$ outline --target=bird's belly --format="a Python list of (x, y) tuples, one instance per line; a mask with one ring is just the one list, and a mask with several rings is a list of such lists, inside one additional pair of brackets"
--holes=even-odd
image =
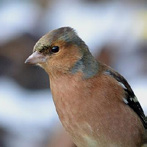
[(91, 126), (89, 124), (82, 122), (84, 123), (79, 124), (75, 125), (77, 124), (72, 125), (71, 123), (66, 126), (65, 124), (64, 126), (70, 134), (72, 138), (72, 139), (77, 146), (78, 147), (125, 147), (120, 144), (109, 140), (108, 141), (106, 137), (101, 134), (99, 134), (98, 130), (93, 130)]
[[(117, 125), (117, 120), (122, 119), (121, 118), (121, 117), (116, 120), (110, 116), (104, 115), (106, 114), (100, 115), (97, 114), (97, 117), (93, 117), (96, 115), (96, 114), (91, 111), (90, 110), (80, 111), (80, 108), (75, 110), (71, 110), (71, 107), (69, 103), (67, 107), (65, 103), (65, 105), (64, 109), (58, 109), (58, 113), (62, 123), (67, 132), (69, 132), (70, 135), (75, 144), (79, 147), (108, 147), (106, 146), (113, 147), (138, 147), (140, 140), (137, 140), (138, 136), (143, 133), (142, 132), (142, 128), (136, 128), (135, 130), (135, 125), (131, 127), (132, 131), (132, 132), (127, 133), (123, 130), (129, 126), (127, 125)], [(89, 111), (90, 115), (87, 116), (89, 117), (84, 117)], [(121, 120), (122, 123), (125, 120)], [(93, 115), (91, 114), (95, 114), (95, 115)], [(132, 141), (129, 140), (134, 140)]]
[[(81, 93), (85, 93), (81, 90), (78, 94), (76, 89), (71, 91), (70, 90), (74, 87), (70, 87), (68, 86), (66, 90), (62, 90), (63, 87), (56, 88), (59, 90), (54, 91), (54, 100), (59, 117), (63, 125), (66, 130), (70, 135), (75, 144), (79, 147), (135, 147), (139, 147), (141, 142), (138, 138), (142, 135), (143, 131), (142, 125), (139, 118), (137, 120), (135, 115), (130, 108), (121, 102), (117, 103), (117, 101), (111, 101), (103, 97), (100, 102), (99, 100), (101, 96), (97, 93), (97, 101), (95, 101), (95, 97), (91, 94), (89, 96), (87, 92), (83, 97)], [(70, 91), (70, 92), (66, 93), (68, 89)], [(106, 109), (108, 111), (102, 111)], [(128, 132), (127, 130), (132, 130)]]
[(94, 138), (94, 136), (90, 133), (92, 132), (91, 128), (88, 124), (84, 123), (86, 124), (82, 123), (83, 124), (76, 124), (72, 125), (72, 124), (67, 125), (67, 123), (64, 124), (64, 121), (63, 124), (64, 126), (70, 134), (71, 135), (74, 142), (78, 147), (101, 147), (99, 143), (98, 144), (98, 139)]

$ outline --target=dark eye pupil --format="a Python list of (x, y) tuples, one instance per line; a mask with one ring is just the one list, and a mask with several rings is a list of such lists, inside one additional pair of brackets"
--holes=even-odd
[(57, 46), (53, 46), (51, 49), (52, 52), (55, 53), (59, 51), (59, 47)]

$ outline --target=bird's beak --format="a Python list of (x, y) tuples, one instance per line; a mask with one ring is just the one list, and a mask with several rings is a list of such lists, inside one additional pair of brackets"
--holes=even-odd
[(33, 52), (25, 61), (25, 63), (30, 64), (37, 64), (46, 62), (46, 57), (41, 53), (37, 51)]

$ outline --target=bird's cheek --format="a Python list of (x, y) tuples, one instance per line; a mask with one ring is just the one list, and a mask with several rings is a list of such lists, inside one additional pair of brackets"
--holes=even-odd
[(37, 51), (36, 51), (30, 55), (26, 60), (25, 63), (30, 64), (36, 64), (45, 63), (47, 59), (47, 57), (41, 53)]

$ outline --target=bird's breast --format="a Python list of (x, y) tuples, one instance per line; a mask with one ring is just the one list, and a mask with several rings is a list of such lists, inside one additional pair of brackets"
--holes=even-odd
[[(63, 77), (62, 78), (52, 79), (50, 81), (53, 98), (56, 108), (57, 112), (62, 123), (65, 129), (68, 131), (75, 143), (79, 147), (91, 147), (106, 146), (121, 147), (125, 146), (128, 147), (136, 147), (141, 141), (136, 139), (142, 134), (142, 126), (140, 120), (136, 119), (136, 115), (129, 107), (124, 104), (122, 99), (120, 95), (124, 96), (120, 87), (116, 88), (115, 85), (116, 83), (111, 82), (111, 79), (106, 83), (105, 77), (98, 77), (85, 81), (75, 76), (73, 77)], [(122, 131), (123, 130), (131, 130), (130, 132)], [(140, 124), (137, 129), (136, 128), (137, 124)], [(136, 140), (136, 142), (132, 142), (131, 140)], [(109, 88), (112, 87), (113, 91)], [(101, 78), (101, 80), (98, 79)]]
[[(93, 128), (87, 121), (89, 114), (87, 113), (89, 108), (88, 109), (90, 102), (88, 105), (88, 100), (86, 100), (89, 96), (90, 98), (90, 92), (87, 90), (83, 90), (86, 88), (84, 84), (77, 79), (76, 78), (72, 79), (72, 78), (67, 79), (61, 78), (63, 79), (51, 81), (51, 87), (53, 98), (56, 108), (57, 112), (62, 123), (64, 127), (70, 134), (75, 142), (79, 142), (79, 146), (86, 146), (85, 144), (81, 144), (82, 141), (82, 143), (86, 142), (87, 146), (90, 142), (90, 144), (96, 145), (96, 142), (92, 134), (93, 134)], [(95, 146), (90, 146), (93, 147), (97, 147)]]

